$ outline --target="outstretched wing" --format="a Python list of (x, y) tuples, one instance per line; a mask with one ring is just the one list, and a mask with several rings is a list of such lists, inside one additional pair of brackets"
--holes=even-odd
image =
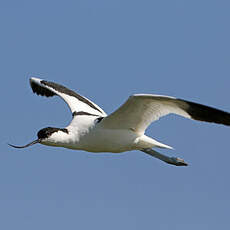
[(188, 118), (201, 121), (212, 122), (226, 125), (230, 125), (230, 113), (225, 112), (220, 110), (196, 103), (174, 98), (174, 97), (146, 94), (135, 94), (130, 97), (123, 105), (110, 115), (103, 119), (101, 123), (105, 128), (118, 129), (130, 129), (138, 133), (143, 133), (148, 126), (154, 121), (158, 120), (159, 118), (168, 114), (173, 113)]
[(35, 93), (42, 96), (51, 97), (56, 95), (62, 98), (68, 105), (73, 115), (89, 115), (102, 116), (102, 117), (106, 116), (106, 113), (98, 106), (86, 98), (63, 86), (53, 82), (51, 82), (36, 78), (31, 78), (30, 80), (30, 84), (33, 91)]

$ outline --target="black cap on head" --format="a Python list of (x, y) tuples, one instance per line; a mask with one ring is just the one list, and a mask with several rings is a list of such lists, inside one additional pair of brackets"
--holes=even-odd
[(53, 133), (60, 131), (67, 133), (68, 133), (68, 130), (67, 129), (63, 129), (51, 127), (46, 127), (48, 128), (44, 128), (42, 129), (37, 133), (38, 139), (42, 139), (50, 137)]

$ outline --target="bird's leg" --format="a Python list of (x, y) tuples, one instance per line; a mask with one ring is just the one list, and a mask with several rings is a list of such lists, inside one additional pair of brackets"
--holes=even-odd
[(184, 160), (180, 158), (173, 157), (169, 157), (165, 155), (161, 154), (156, 151), (152, 149), (149, 148), (147, 149), (140, 150), (146, 153), (163, 161), (169, 164), (175, 165), (178, 166), (187, 166), (188, 164), (184, 162)]

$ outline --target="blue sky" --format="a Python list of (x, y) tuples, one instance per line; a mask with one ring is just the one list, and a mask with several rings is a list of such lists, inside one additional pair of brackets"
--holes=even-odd
[(196, 0), (192, 1), (177, 0), (151, 1), (119, 0), (43, 1), (0, 1), (0, 38), (1, 114), (0, 191), (0, 228), (5, 230), (18, 229), (107, 229), (178, 229), (229, 229), (230, 198), (229, 165), (230, 160), (229, 145), (230, 127), (192, 121), (172, 115), (163, 118), (149, 127), (146, 134), (175, 148), (175, 150), (161, 150), (162, 153), (180, 157), (186, 160), (191, 166), (178, 168), (166, 164), (141, 152), (135, 151), (119, 154), (95, 154), (37, 145), (27, 149), (20, 150), (9, 148), (6, 143), (24, 144), (35, 139), (38, 130), (46, 126), (64, 127), (71, 121), (71, 115), (67, 106), (58, 98), (47, 99), (33, 95), (29, 85), (29, 76), (35, 76), (60, 83), (91, 99), (109, 113), (113, 111), (133, 93), (149, 93), (169, 95), (210, 105), (230, 112), (230, 70), (229, 66), (230, 58), (229, 1)]

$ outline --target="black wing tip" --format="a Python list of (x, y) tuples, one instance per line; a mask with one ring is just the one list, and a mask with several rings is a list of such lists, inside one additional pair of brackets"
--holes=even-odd
[(218, 109), (208, 106), (192, 102), (186, 101), (185, 102), (187, 103), (188, 107), (186, 110), (186, 111), (191, 117), (191, 118), (195, 120), (208, 122), (220, 124), (228, 126), (230, 126), (230, 113), (226, 112), (222, 110)]
[(44, 87), (41, 85), (43, 80), (35, 78), (31, 77), (33, 78), (30, 78), (30, 85), (34, 94), (35, 92), (38, 95), (49, 97), (51, 97), (57, 94), (55, 94), (55, 93), (48, 89), (44, 86)]

